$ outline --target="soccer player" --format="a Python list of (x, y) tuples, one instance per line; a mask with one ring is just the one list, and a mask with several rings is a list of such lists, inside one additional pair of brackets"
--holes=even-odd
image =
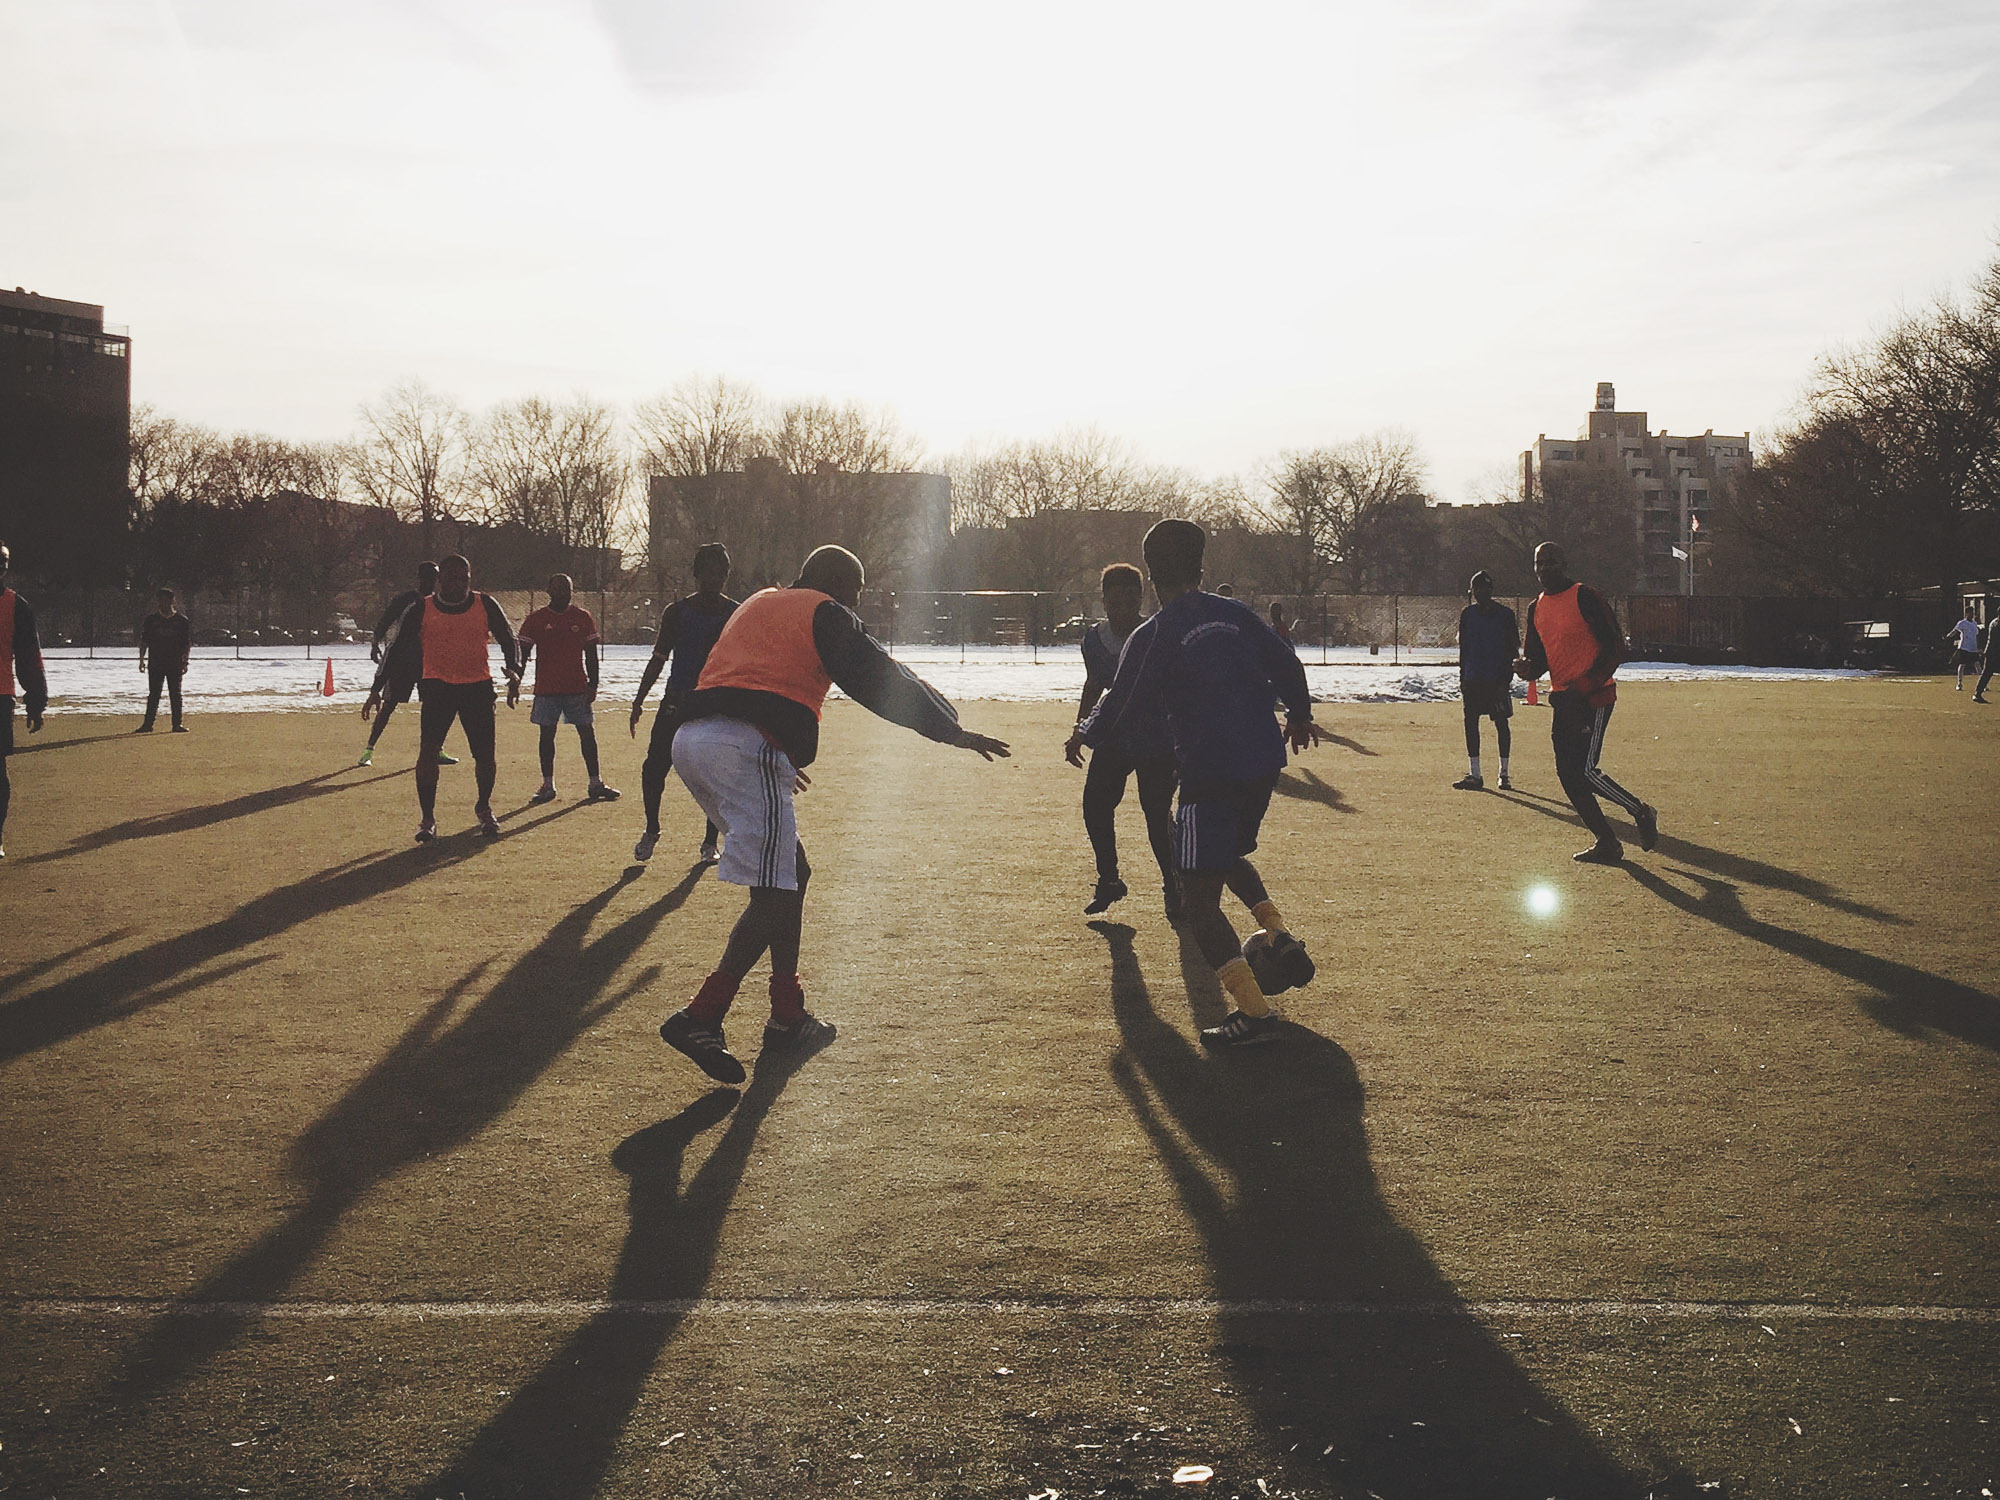
[(506, 665), (508, 708), (518, 705), (521, 670), (515, 634), (503, 610), (491, 596), (472, 591), (470, 561), (456, 553), (440, 560), (436, 593), (411, 604), (395, 628), (394, 639), (379, 668), (363, 713), (380, 706), (388, 683), (416, 680), (420, 702), (420, 747), (414, 771), (421, 818), (415, 837), (420, 844), (436, 838), (437, 753), (454, 720), (461, 723), (475, 763), (478, 799), (474, 811), (483, 834), (496, 838), (501, 830), (489, 804), (496, 777), (494, 688), (486, 645), (489, 637), (500, 645)]
[(153, 733), (163, 685), (168, 689), (173, 733), (184, 733), (182, 698), (182, 682), (191, 654), (191, 629), (188, 617), (177, 610), (175, 590), (164, 585), (156, 591), (156, 608), (144, 618), (139, 633), (139, 669), (148, 676), (149, 690), (144, 719), (134, 733)]
[(1982, 633), (1983, 668), (1975, 689), (1974, 701), (1983, 704), (1990, 702), (1985, 696), (1985, 690), (2000, 663), (2000, 629), (1996, 629), (1996, 625), (2000, 625), (2000, 612), (1995, 612), (1989, 599), (1988, 610), (1990, 618)]
[[(427, 560), (419, 563), (417, 570), (417, 587), (396, 596), (385, 609), (375, 625), (371, 645), (371, 660), (379, 665), (383, 659), (385, 643), (410, 606), (431, 595), (435, 589), (438, 569), (436, 563)], [(391, 680), (387, 685), (379, 713), (374, 715), (374, 723), (358, 765), (365, 767), (371, 765), (374, 749), (398, 705), (408, 702), (416, 684), (413, 680)], [(456, 765), (458, 760), (440, 749), (436, 762), (441, 765)], [(369, 717), (368, 711), (364, 709), (364, 718)]]
[(1980, 626), (1968, 613), (1946, 632), (1944, 639), (1955, 642), (1951, 662), (1956, 674), (1956, 691), (1962, 691), (1967, 667), (1976, 667), (1979, 659)]
[(530, 721), (540, 728), (539, 752), (543, 781), (529, 801), (540, 804), (555, 800), (554, 767), (558, 726), (565, 720), (575, 726), (588, 779), (587, 801), (616, 801), (621, 794), (602, 781), (592, 706), (599, 690), (600, 669), (599, 634), (591, 613), (573, 602), (573, 582), (567, 574), (555, 573), (548, 580), (549, 604), (530, 613), (520, 628), (523, 668), (539, 646)]
[(1269, 618), (1273, 629), (1283, 642), (1296, 649), (1286, 609), (1282, 601), (1273, 601), (1269, 608)]
[[(14, 717), (18, 692), (29, 734), (41, 732), (47, 699), (47, 687), (34, 612), (7, 583), (12, 558), (8, 547), (0, 542), (0, 836), (2, 836), (12, 795), (7, 763), (14, 751)], [(0, 847), (0, 858), (4, 858), (4, 847)]]
[[(1083, 792), (1083, 819), (1096, 861), (1096, 887), (1084, 913), (1099, 914), (1129, 893), (1119, 874), (1114, 815), (1134, 774), (1150, 842), (1162, 876), (1164, 902), (1169, 921), (1179, 918), (1180, 898), (1174, 860), (1173, 794), (1177, 775), (1171, 740), (1157, 705), (1130, 713), (1114, 738), (1092, 751)], [(1100, 582), (1107, 618), (1087, 631), (1081, 644), (1087, 676), (1079, 704), (1078, 723), (1085, 721), (1114, 677), (1122, 648), (1142, 619), (1144, 579), (1138, 568), (1124, 562), (1105, 567)], [(1065, 748), (1071, 765), (1084, 765), (1080, 747)]]
[[(654, 853), (660, 833), (660, 804), (672, 760), (672, 742), (679, 723), (679, 707), (694, 689), (714, 643), (739, 602), (723, 593), (732, 566), (726, 546), (714, 541), (698, 548), (690, 564), (698, 592), (669, 604), (663, 612), (651, 654), (630, 710), (628, 732), (634, 739), (646, 696), (665, 667), (668, 675), (654, 721), (641, 774), (646, 826), (633, 851), (635, 859), (646, 862)], [(719, 832), (712, 820), (706, 826), (699, 860), (710, 864), (718, 858)]]
[[(1286, 741), (1301, 751), (1325, 737), (1314, 723), (1304, 668), (1295, 654), (1247, 604), (1200, 590), (1206, 534), (1193, 522), (1167, 518), (1146, 535), (1143, 554), (1161, 608), (1127, 638), (1111, 687), (1089, 717), (1075, 729), (1065, 750), (1108, 744), (1131, 716), (1157, 706), (1165, 715), (1179, 768), (1178, 863), (1184, 921), (1234, 1005), (1224, 1022), (1201, 1033), (1205, 1045), (1238, 1048), (1277, 1040), (1278, 1022), (1265, 997), (1310, 982), (1315, 970), (1303, 944), (1293, 937), (1248, 856), (1256, 850), (1258, 833), (1286, 755)], [(1225, 885), (1249, 908), (1269, 940), (1248, 959), (1219, 903)], [(1281, 732), (1270, 709), (1279, 696), (1289, 711)]]
[(1612, 780), (1597, 766), (1616, 696), (1615, 672), (1623, 654), (1624, 640), (1610, 605), (1597, 590), (1569, 578), (1564, 550), (1553, 542), (1537, 547), (1533, 564), (1542, 592), (1529, 607), (1524, 655), (1514, 668), (1523, 680), (1533, 681), (1546, 672), (1551, 680), (1552, 741), (1558, 777), (1573, 806), (1597, 840), (1593, 846), (1572, 856), (1580, 863), (1615, 864), (1623, 859), (1623, 847), (1597, 800), (1598, 794), (1610, 798), (1634, 817), (1642, 849), (1651, 850), (1657, 841), (1657, 810)]
[(1501, 789), (1512, 789), (1509, 775), (1512, 666), (1522, 651), (1518, 620), (1511, 609), (1494, 601), (1492, 577), (1483, 569), (1472, 576), (1468, 589), (1473, 602), (1462, 611), (1459, 622), (1461, 694), (1469, 769), (1466, 776), (1453, 784), (1457, 790), (1483, 790), (1479, 719), (1488, 716), (1495, 722), (1499, 761), (1498, 784)]
[(748, 902), (717, 964), (687, 1006), (666, 1018), (660, 1036), (719, 1082), (740, 1084), (747, 1075), (723, 1037), (723, 1021), (743, 979), (767, 950), (771, 959), (771, 1014), (762, 1038), (766, 1050), (830, 1041), (834, 1028), (806, 1011), (798, 970), (804, 897), (811, 871), (798, 836), (793, 798), (816, 754), (823, 701), (833, 684), (874, 713), (941, 743), (974, 751), (987, 760), (1010, 753), (1006, 743), (962, 728), (951, 706), (868, 635), (855, 611), (866, 576), (859, 559), (841, 547), (824, 546), (811, 553), (792, 587), (760, 590), (732, 613), (683, 707), (672, 751), (674, 768), (724, 838), (718, 872), (721, 880), (750, 887)]

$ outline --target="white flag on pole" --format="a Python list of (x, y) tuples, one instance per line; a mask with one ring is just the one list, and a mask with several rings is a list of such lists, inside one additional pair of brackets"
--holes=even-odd
[(1672, 554), (1675, 559), (1685, 561), (1689, 559), (1689, 554), (1681, 549), (1677, 546), (1672, 546), (1671, 549)]

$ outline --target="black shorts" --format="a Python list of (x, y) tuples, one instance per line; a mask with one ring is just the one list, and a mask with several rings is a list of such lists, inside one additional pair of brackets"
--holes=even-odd
[(408, 704), (416, 686), (415, 682), (389, 678), (384, 681), (382, 689), (382, 698), (385, 703)]
[(1462, 681), (1461, 691), (1465, 714), (1468, 718), (1485, 717), (1500, 719), (1511, 717), (1513, 702), (1510, 683), (1487, 681)]
[(493, 683), (454, 684), (436, 680), (424, 680), (418, 686), (421, 703), (421, 737), (423, 745), (435, 747), (441, 745), (455, 718), (463, 725), (467, 746), (475, 761), (490, 760), (494, 754), (496, 693)]
[(1256, 849), (1262, 820), (1266, 814), (1278, 778), (1276, 773), (1263, 777), (1182, 787), (1176, 821), (1176, 864), (1183, 871), (1223, 872)]
[(9, 756), (14, 752), (14, 732), (13, 727), (15, 708), (15, 698), (10, 695), (0, 695), (0, 759)]
[(1970, 667), (1976, 667), (1980, 659), (1977, 653), (1972, 652), (1961, 649), (1954, 649), (1952, 664), (1953, 668)]

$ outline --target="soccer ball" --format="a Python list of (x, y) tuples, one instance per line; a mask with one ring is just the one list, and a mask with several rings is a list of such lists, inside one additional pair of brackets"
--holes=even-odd
[(1243, 942), (1242, 953), (1261, 991), (1267, 995), (1278, 994), (1291, 987), (1275, 974), (1273, 969), (1272, 934), (1267, 930), (1259, 928)]

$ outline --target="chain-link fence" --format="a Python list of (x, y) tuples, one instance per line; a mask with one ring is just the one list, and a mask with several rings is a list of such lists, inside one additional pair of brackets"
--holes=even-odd
[[(1931, 635), (1941, 636), (1948, 622), (1938, 608), (1909, 601), (1638, 595), (1611, 598), (1635, 657), (1760, 665), (1830, 666), (1848, 661), (1867, 621), (1887, 622), (1913, 664)], [(1042, 651), (1072, 649), (1104, 612), (1099, 592), (960, 591), (948, 592), (869, 590), (859, 609), (871, 633), (893, 647), (929, 654), (1007, 649), (1039, 662)], [(1278, 621), (1307, 661), (1380, 660), (1384, 665), (1449, 663), (1456, 659), (1462, 597), (1424, 595), (1257, 594), (1241, 597), (1264, 618)], [(177, 604), (190, 618), (195, 646), (245, 657), (311, 655), (320, 648), (368, 640), (387, 599), (309, 598), (275, 590), (183, 591)], [(140, 623), (154, 601), (138, 589), (29, 590), (46, 649), (86, 654), (135, 647)], [(648, 588), (579, 593), (576, 601), (591, 610), (606, 643), (649, 645), (667, 600)], [(505, 590), (493, 594), (516, 623), (547, 600), (541, 591)], [(1525, 626), (1528, 599), (1504, 598)]]

